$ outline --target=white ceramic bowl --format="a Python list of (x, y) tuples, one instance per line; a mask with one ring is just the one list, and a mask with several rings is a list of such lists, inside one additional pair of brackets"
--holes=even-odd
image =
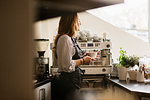
[(96, 58), (97, 54), (97, 52), (91, 52), (87, 54), (89, 55), (89, 56), (93, 58)]

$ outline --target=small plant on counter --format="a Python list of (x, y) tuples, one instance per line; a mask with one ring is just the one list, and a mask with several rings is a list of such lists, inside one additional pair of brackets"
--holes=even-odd
[(121, 48), (120, 47), (120, 51), (119, 62), (120, 67), (126, 67), (126, 63), (128, 58), (127, 53), (126, 51)]
[(119, 63), (120, 67), (124, 67), (129, 68), (130, 67), (134, 67), (134, 66), (139, 64), (139, 57), (132, 55), (134, 56), (127, 56), (127, 52), (121, 48), (120, 49)]
[(126, 66), (130, 67), (134, 67), (135, 65), (139, 65), (139, 57), (132, 55), (134, 56), (129, 56), (127, 61), (127, 65)]
[(136, 71), (132, 71), (131, 68), (131, 67), (135, 67), (133, 66), (138, 65), (139, 61), (139, 57), (133, 56), (128, 56), (126, 51), (121, 48), (120, 49), (120, 55), (118, 61), (119, 59), (119, 66), (121, 66), (117, 68), (118, 70), (118, 74), (119, 80), (126, 80), (127, 73), (128, 71), (131, 80), (135, 80), (137, 75), (136, 76)]

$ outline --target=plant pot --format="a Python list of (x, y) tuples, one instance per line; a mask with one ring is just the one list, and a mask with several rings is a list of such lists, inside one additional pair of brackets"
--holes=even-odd
[(118, 71), (118, 74), (119, 80), (126, 80), (127, 72), (127, 68), (125, 67), (117, 67)]
[(136, 80), (137, 78), (137, 71), (131, 70), (129, 71), (128, 72), (130, 79), (131, 80)]

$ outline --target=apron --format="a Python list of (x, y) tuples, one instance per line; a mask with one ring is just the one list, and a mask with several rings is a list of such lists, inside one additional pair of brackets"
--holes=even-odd
[[(78, 67), (76, 65), (75, 71), (71, 72), (72, 73), (65, 72), (61, 72), (60, 79), (66, 83), (67, 84), (68, 82), (68, 86), (71, 88), (69, 89), (80, 89), (81, 85), (81, 76), (82, 70)], [(82, 52), (82, 51), (78, 45), (75, 39), (73, 38), (71, 38), (75, 48), (75, 52), (76, 51), (72, 58), (72, 60), (76, 60), (81, 58)]]
[[(72, 98), (76, 95), (73, 94), (77, 94), (74, 92), (77, 91), (80, 89), (81, 85), (81, 70), (80, 68), (76, 66), (75, 71), (68, 73), (70, 72), (61, 72), (61, 74), (59, 76), (59, 80), (55, 81), (57, 82), (52, 82), (52, 100), (69, 100), (67, 99), (65, 98), (69, 96), (71, 96), (69, 97), (73, 100)], [(73, 38), (71, 38), (75, 48), (75, 52), (76, 51), (72, 58), (72, 60), (75, 60), (80, 59), (81, 54), (82, 56), (82, 52), (81, 50), (77, 44), (76, 40)]]

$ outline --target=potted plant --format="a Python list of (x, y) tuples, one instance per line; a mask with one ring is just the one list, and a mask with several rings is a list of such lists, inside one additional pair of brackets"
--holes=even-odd
[(133, 69), (132, 69), (135, 65), (139, 65), (139, 57), (132, 55), (134, 56), (129, 56), (127, 62), (127, 66), (131, 68), (130, 69), (128, 72), (130, 79), (131, 80), (136, 80), (137, 76), (137, 71)]
[(138, 71), (130, 70), (129, 71), (129, 67), (131, 70), (134, 66), (139, 64), (139, 57), (132, 55), (134, 56), (127, 56), (127, 52), (121, 48), (120, 49), (119, 64), (118, 70), (118, 74), (119, 80), (126, 80), (127, 71), (127, 69), (129, 74), (130, 80), (136, 80), (137, 72)]
[(119, 67), (117, 68), (118, 70), (118, 74), (119, 80), (126, 80), (127, 70), (127, 68), (125, 68), (129, 66), (125, 66), (128, 64), (126, 63), (128, 59), (127, 52), (121, 48), (120, 47), (120, 51), (119, 62)]

